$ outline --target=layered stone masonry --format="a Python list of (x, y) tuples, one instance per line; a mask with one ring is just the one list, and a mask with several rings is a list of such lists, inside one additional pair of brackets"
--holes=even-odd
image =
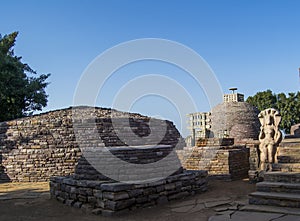
[(300, 208), (300, 177), (299, 173), (287, 172), (267, 172), (264, 176), (264, 181), (256, 184), (256, 192), (251, 193), (249, 199), (249, 204), (264, 205), (285, 207), (293, 207)]
[[(65, 176), (74, 173), (76, 164), (82, 157), (81, 147), (89, 147), (121, 146), (134, 145), (153, 145), (162, 144), (174, 146), (183, 140), (179, 133), (172, 122), (150, 118), (139, 114), (127, 113), (105, 108), (77, 107), (74, 109), (70, 108), (50, 112), (20, 119), (0, 123), (0, 181), (47, 181), (52, 176)], [(75, 139), (77, 134), (82, 138), (79, 141)], [(163, 136), (150, 136), (154, 133)], [(122, 134), (122, 139), (120, 139), (118, 132)], [(73, 115), (75, 109), (76, 116)]]
[(155, 145), (153, 146), (149, 145), (147, 146), (114, 147), (98, 148), (88, 148), (83, 151), (84, 157), (80, 158), (76, 167), (73, 178), (79, 180), (116, 180), (129, 182), (153, 179), (159, 177), (166, 177), (172, 174), (177, 174), (183, 171), (182, 167), (175, 151), (173, 151), (173, 147), (169, 145)]
[(190, 170), (207, 170), (209, 175), (215, 178), (229, 180), (233, 180), (245, 178), (248, 176), (249, 166), (249, 149), (244, 146), (207, 146), (203, 147), (186, 147), (182, 150), (177, 150), (178, 157), (181, 161), (183, 168)]
[(214, 107), (211, 112), (211, 117), (212, 125), (211, 129), (212, 133), (212, 137), (227, 137), (225, 136), (231, 137), (235, 139), (235, 141), (246, 139), (257, 139), (259, 134), (260, 128), (260, 123), (257, 117), (259, 113), (258, 109), (254, 107), (250, 104), (246, 102), (225, 102)]
[[(277, 149), (277, 157), (278, 163), (273, 164), (273, 170), (277, 171), (290, 172), (300, 172), (300, 144), (297, 142), (288, 142), (289, 139), (286, 139), (285, 141), (281, 143)], [(249, 177), (250, 182), (253, 182), (262, 181), (262, 179), (258, 177), (259, 169), (259, 141), (252, 141), (252, 143), (248, 143), (247, 145), (250, 149), (250, 156), (249, 160), (250, 164)]]
[(74, 207), (87, 209), (96, 214), (109, 215), (142, 207), (147, 207), (165, 203), (172, 200), (184, 198), (184, 197), (208, 190), (207, 189), (207, 171), (183, 171), (185, 172), (151, 182), (136, 184), (125, 183), (106, 181), (76, 180), (77, 179), (62, 177), (53, 177), (50, 182), (51, 196), (61, 202)]

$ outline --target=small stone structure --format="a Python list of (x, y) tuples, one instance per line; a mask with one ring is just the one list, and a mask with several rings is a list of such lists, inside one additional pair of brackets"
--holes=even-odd
[(212, 178), (227, 180), (234, 180), (246, 178), (248, 176), (248, 172), (250, 168), (249, 163), (249, 149), (244, 145), (233, 145), (234, 142), (232, 138), (225, 138), (221, 139), (215, 138), (209, 138), (207, 139), (203, 139), (202, 145), (197, 146), (193, 147), (186, 147), (182, 150), (177, 150), (178, 156), (184, 168), (190, 170), (207, 170), (209, 174)]
[(280, 130), (279, 129), (279, 125), (281, 118), (281, 117), (280, 113), (276, 110), (272, 108), (270, 108), (260, 112), (258, 116), (261, 124), (261, 128), (259, 136), (260, 146), (259, 144), (260, 156), (260, 169), (261, 171), (265, 171), (269, 170), (272, 171), (272, 167), (274, 163), (277, 163), (277, 148), (279, 144), (282, 140), (282, 135)]
[[(135, 148), (126, 147), (102, 148), (102, 150), (97, 150), (97, 154), (93, 154), (97, 160), (99, 154), (103, 155), (112, 156), (106, 152), (110, 152), (123, 160), (137, 165), (136, 169), (134, 172), (125, 168), (114, 165), (110, 171), (114, 176), (127, 181), (126, 183), (116, 181), (100, 173), (90, 166), (84, 158), (78, 162), (78, 168), (73, 176), (63, 177), (52, 177), (50, 183), (51, 197), (56, 199), (70, 206), (92, 210), (94, 214), (110, 215), (125, 211), (132, 210), (137, 208), (158, 205), (176, 199), (180, 199), (194, 194), (203, 192), (207, 190), (207, 171), (189, 171), (183, 170), (175, 153), (163, 166), (158, 168), (154, 167), (149, 168), (148, 173), (141, 174), (138, 170), (140, 164), (148, 163), (152, 164), (174, 148), (167, 146), (148, 146)], [(164, 178), (159, 170), (163, 169), (163, 172), (171, 173), (174, 166), (179, 168), (174, 172)], [(108, 156), (106, 161), (96, 161), (100, 164), (108, 166), (111, 160)], [(146, 180), (140, 184), (137, 180), (141, 178), (146, 178), (151, 176), (153, 180)]]
[(292, 126), (290, 130), (291, 135), (294, 137), (300, 138), (300, 124), (296, 124)]
[(230, 89), (232, 92), (232, 94), (224, 94), (223, 97), (223, 101), (226, 102), (244, 102), (244, 95), (239, 93), (235, 93), (235, 90), (237, 90), (237, 88), (230, 88)]
[(258, 137), (260, 124), (257, 116), (259, 112), (257, 108), (254, 107), (250, 104), (246, 102), (225, 102), (220, 104), (213, 108), (211, 112), (212, 112), (211, 116), (212, 126), (211, 130), (215, 137), (228, 137), (235, 138), (235, 141), (246, 139), (257, 139)]

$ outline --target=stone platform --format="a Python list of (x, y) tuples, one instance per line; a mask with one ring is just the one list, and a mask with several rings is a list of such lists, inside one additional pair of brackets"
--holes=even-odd
[(215, 146), (191, 147), (186, 147), (182, 150), (177, 150), (177, 154), (184, 168), (188, 170), (207, 170), (210, 177), (216, 179), (229, 180), (227, 181), (246, 178), (248, 176), (249, 166), (249, 149), (243, 145), (237, 145), (221, 146), (213, 145)]
[(73, 175), (64, 177), (52, 177), (50, 181), (50, 187), (51, 197), (70, 206), (81, 208), (90, 209), (97, 214), (109, 215), (141, 207), (146, 207), (168, 202), (175, 199), (180, 199), (199, 192), (203, 192), (207, 190), (207, 179), (208, 175), (207, 171), (188, 171), (183, 169), (177, 156), (171, 145), (147, 145), (145, 146), (128, 146), (82, 149), (83, 156), (78, 162)]
[(95, 214), (112, 215), (124, 211), (133, 210), (137, 208), (158, 205), (172, 200), (179, 199), (192, 195), (203, 192), (207, 190), (207, 171), (183, 171), (182, 173), (170, 176), (166, 178), (152, 182), (139, 184), (133, 184), (108, 181), (76, 180), (71, 177), (52, 177), (50, 183), (50, 189), (51, 197), (67, 205), (79, 208), (91, 209)]

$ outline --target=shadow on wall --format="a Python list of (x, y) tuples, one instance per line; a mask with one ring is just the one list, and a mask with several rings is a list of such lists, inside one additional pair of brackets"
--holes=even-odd
[(0, 183), (10, 182), (11, 181), (9, 177), (6, 172), (6, 168), (2, 165), (4, 155), (3, 157), (3, 154), (4, 152), (8, 150), (6, 150), (6, 145), (4, 141), (3, 142), (3, 138), (6, 138), (6, 134), (8, 127), (7, 123), (5, 122), (1, 123), (0, 124), (0, 157)]
[[(173, 151), (173, 146), (169, 145), (147, 145), (149, 146), (132, 147), (122, 146), (116, 147), (98, 148), (84, 151), (75, 168), (75, 172), (72, 176), (77, 180), (108, 180), (112, 181), (112, 177), (120, 179), (124, 178), (125, 180), (130, 179), (131, 174), (135, 178), (149, 179), (157, 176), (158, 177), (181, 173), (183, 169), (177, 154)], [(148, 174), (141, 174), (142, 164), (148, 164), (151, 163), (151, 168), (147, 169)], [(100, 172), (103, 168), (105, 173), (109, 175), (108, 177)], [(164, 173), (159, 169), (164, 168)], [(126, 164), (120, 165), (121, 161)], [(163, 157), (165, 161), (160, 161)], [(127, 163), (132, 166), (127, 167)], [(119, 161), (115, 161), (117, 157)], [(159, 163), (153, 164), (159, 161)], [(168, 158), (164, 157), (168, 156)]]

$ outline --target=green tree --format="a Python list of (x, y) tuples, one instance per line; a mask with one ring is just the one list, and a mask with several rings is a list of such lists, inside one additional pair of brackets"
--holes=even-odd
[(287, 132), (290, 132), (290, 127), (295, 124), (299, 122), (300, 122), (300, 103), (299, 96), (300, 98), (300, 94), (299, 91), (296, 95), (296, 93), (288, 93), (288, 97), (285, 96), (285, 100), (282, 94), (279, 94), (277, 100), (277, 108), (280, 112), (282, 116), (281, 124), (282, 128), (285, 128)]
[(256, 107), (261, 111), (268, 108), (273, 108), (278, 109), (282, 116), (281, 124), (280, 122), (280, 128), (285, 130), (288, 134), (290, 131), (290, 127), (295, 124), (300, 122), (300, 92), (294, 93), (288, 93), (288, 97), (286, 94), (282, 93), (277, 94), (273, 94), (271, 90), (266, 90), (268, 91), (260, 92), (257, 93), (253, 96), (249, 96), (246, 101)]
[(266, 90), (268, 91), (259, 92), (253, 96), (254, 97), (249, 96), (246, 101), (247, 102), (258, 108), (259, 110), (263, 110), (269, 108), (275, 108), (276, 104), (276, 95), (271, 92), (273, 91), (269, 90)]
[(46, 81), (50, 74), (42, 74), (38, 76), (36, 72), (30, 68), (30, 66), (21, 62), (21, 57), (15, 56), (13, 48), (15, 44), (18, 32), (14, 32), (10, 34), (0, 37), (0, 122), (30, 115), (36, 110), (40, 110), (47, 105), (47, 99), (48, 95), (46, 94), (45, 89), (48, 84)]

